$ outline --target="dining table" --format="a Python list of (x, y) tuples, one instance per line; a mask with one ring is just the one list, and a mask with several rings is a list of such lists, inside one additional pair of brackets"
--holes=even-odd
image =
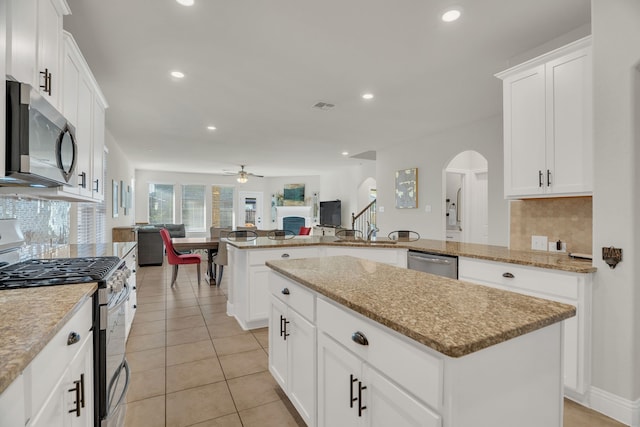
[(215, 269), (213, 266), (213, 259), (218, 250), (220, 239), (211, 237), (180, 237), (178, 238), (172, 238), (172, 242), (175, 249), (179, 251), (184, 250), (191, 250), (202, 249), (207, 251), (207, 275), (209, 278), (210, 285), (216, 285), (216, 278)]

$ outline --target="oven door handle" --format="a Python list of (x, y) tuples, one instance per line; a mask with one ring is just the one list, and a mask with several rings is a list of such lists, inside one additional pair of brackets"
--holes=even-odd
[(126, 303), (131, 293), (131, 289), (128, 284), (125, 283), (124, 286), (123, 291), (114, 306), (108, 308), (109, 315), (110, 314), (118, 311), (121, 306)]
[[(109, 391), (108, 395), (110, 395), (115, 382), (118, 383), (115, 381), (120, 375), (123, 368), (125, 371), (125, 384), (115, 406), (111, 407), (110, 402), (111, 398), (107, 404), (107, 413), (105, 419), (106, 420), (110, 419), (114, 414), (116, 414), (126, 395), (130, 384), (130, 368), (125, 357), (119, 369), (111, 380), (109, 387)], [(109, 410), (113, 407), (113, 411)]]

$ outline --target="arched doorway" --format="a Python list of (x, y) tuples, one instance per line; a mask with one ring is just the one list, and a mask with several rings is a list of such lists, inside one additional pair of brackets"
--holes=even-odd
[(475, 151), (470, 150), (462, 152), (455, 156), (443, 170), (444, 197), (443, 204), (443, 210), (444, 214), (443, 225), (446, 240), (463, 242), (487, 244), (488, 240), (488, 163), (485, 157)]

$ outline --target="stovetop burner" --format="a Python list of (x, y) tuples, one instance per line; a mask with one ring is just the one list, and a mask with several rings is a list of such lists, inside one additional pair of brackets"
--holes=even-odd
[(34, 259), (9, 265), (0, 269), (0, 289), (8, 289), (66, 284), (84, 283), (105, 280), (112, 269), (117, 266), (120, 261), (118, 257), (87, 257), (85, 258), (65, 258), (43, 259)]

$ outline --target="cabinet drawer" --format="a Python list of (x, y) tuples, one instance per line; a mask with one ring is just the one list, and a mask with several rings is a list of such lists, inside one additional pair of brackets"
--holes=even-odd
[[(34, 359), (27, 369), (30, 373), (32, 384), (32, 408), (40, 408), (56, 383), (63, 374), (65, 369), (87, 340), (91, 339), (92, 335), (90, 331), (92, 324), (92, 301), (90, 297), (72, 317), (58, 332)], [(70, 345), (66, 344), (71, 331), (80, 334), (80, 341)]]
[[(395, 335), (396, 333), (346, 308), (327, 301), (319, 297), (317, 301), (317, 323), (318, 329), (357, 355), (370, 365), (375, 368), (436, 410), (441, 410), (442, 394), (443, 360), (419, 348), (420, 344), (409, 344), (408, 338), (404, 339)], [(368, 345), (362, 345), (355, 342), (351, 336), (356, 332), (360, 332), (368, 339)]]
[(249, 265), (264, 265), (265, 262), (270, 260), (285, 259), (292, 259), (314, 257), (318, 256), (318, 249), (314, 247), (307, 247), (303, 248), (284, 248), (276, 250), (249, 250)]
[[(512, 288), (516, 291), (520, 290), (546, 294), (552, 296), (567, 298), (574, 300), (579, 298), (579, 290), (580, 278), (578, 274), (510, 264), (464, 258), (459, 258), (459, 279), (479, 283), (494, 284), (506, 288)], [(510, 275), (514, 277), (504, 277)]]
[[(271, 293), (278, 299), (282, 301), (312, 322), (315, 320), (315, 297), (310, 291), (275, 272), (271, 272), (269, 276), (269, 288)], [(288, 294), (282, 292), (286, 287)]]

